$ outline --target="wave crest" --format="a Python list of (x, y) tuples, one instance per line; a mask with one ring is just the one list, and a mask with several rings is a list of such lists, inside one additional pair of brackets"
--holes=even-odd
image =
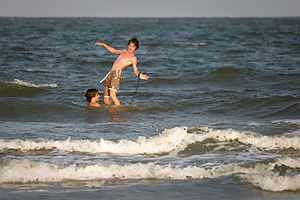
[(267, 150), (275, 150), (277, 149), (282, 150), (289, 149), (300, 150), (300, 137), (296, 136), (264, 136), (257, 133), (243, 131), (239, 131), (231, 129), (222, 130), (218, 130), (205, 127), (192, 128), (188, 129), (187, 127), (177, 127), (165, 130), (160, 134), (148, 138), (141, 136), (135, 141), (123, 139), (118, 141), (114, 141), (106, 140), (102, 138), (94, 141), (84, 140), (71, 140), (70, 138), (64, 141), (48, 141), (42, 139), (38, 141), (30, 140), (25, 141), (16, 139), (14, 140), (0, 140), (0, 150), (4, 151), (12, 149), (19, 151), (48, 150), (60, 150), (69, 152), (100, 153), (104, 153), (124, 155), (164, 154), (176, 153), (185, 149), (188, 145), (199, 142), (203, 142), (208, 139), (212, 139), (217, 142), (237, 142), (248, 145)]
[(30, 140), (26, 141), (15, 139), (17, 140), (0, 140), (0, 150), (12, 149), (21, 151), (44, 150), (49, 150), (54, 149), (72, 152), (99, 153), (106, 153), (126, 155), (151, 154), (157, 154), (168, 153), (174, 150), (179, 149), (184, 149), (186, 146), (184, 139), (188, 133), (186, 127), (179, 127), (171, 129), (167, 129), (160, 134), (152, 137), (147, 138), (140, 136), (136, 141), (126, 140), (124, 139), (117, 142), (112, 141), (103, 139), (98, 140), (94, 141), (84, 140), (73, 140), (69, 139), (65, 141), (48, 141), (44, 140), (36, 141)]
[(23, 81), (18, 79), (14, 79), (14, 81), (9, 83), (14, 84), (22, 86), (30, 87), (39, 88), (47, 87), (54, 88), (59, 86), (56, 84), (35, 84), (28, 82)]
[(159, 179), (166, 180), (170, 179), (175, 180), (214, 178), (231, 175), (239, 178), (263, 189), (273, 191), (296, 190), (300, 189), (299, 175), (291, 176), (283, 176), (274, 170), (276, 166), (281, 166), (283, 162), (286, 167), (300, 169), (300, 159), (290, 158), (286, 158), (284, 159), (278, 159), (266, 164), (256, 163), (255, 166), (241, 166), (236, 164), (220, 165), (212, 167), (188, 166), (159, 165), (152, 163), (140, 163), (123, 165), (111, 164), (74, 165), (62, 166), (56, 163), (35, 162), (27, 160), (11, 160), (0, 163), (0, 183), (4, 183), (19, 182), (23, 183), (30, 182), (43, 182), (69, 180), (86, 180), (109, 179)]
[(281, 150), (288, 149), (300, 150), (300, 137), (294, 136), (288, 137), (290, 136), (264, 136), (257, 133), (246, 131), (240, 131), (231, 129), (221, 130), (217, 130), (208, 128), (203, 127), (205, 128), (196, 129), (196, 132), (202, 133), (202, 136), (197, 135), (197, 141), (202, 141), (205, 139), (211, 138), (216, 140), (219, 141), (237, 141), (244, 144), (249, 145), (268, 150), (283, 149)]

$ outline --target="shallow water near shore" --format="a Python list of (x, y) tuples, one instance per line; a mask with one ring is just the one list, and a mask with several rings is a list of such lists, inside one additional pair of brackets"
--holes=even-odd
[[(0, 169), (0, 199), (193, 199), (300, 199), (300, 194), (300, 50), (300, 18), (79, 18), (0, 18)], [(103, 85), (99, 83), (109, 70), (117, 56), (110, 53), (102, 47), (94, 46), (94, 42), (104, 42), (117, 49), (127, 48), (127, 41), (132, 37), (139, 37), (141, 47), (136, 52), (139, 70), (149, 75), (149, 81), (141, 80), (136, 94), (137, 80), (131, 67), (125, 69), (118, 96), (122, 104), (118, 107), (102, 105), (100, 109), (87, 107), (84, 94), (88, 88), (98, 88), (103, 99)]]

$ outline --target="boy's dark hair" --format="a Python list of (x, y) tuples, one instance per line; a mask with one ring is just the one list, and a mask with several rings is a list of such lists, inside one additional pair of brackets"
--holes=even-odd
[(128, 46), (131, 42), (134, 43), (136, 47), (136, 51), (139, 47), (139, 42), (137, 38), (133, 38), (128, 41)]
[(92, 98), (95, 97), (98, 92), (98, 90), (96, 89), (88, 89), (85, 94), (85, 95), (87, 102), (89, 102), (90, 103)]

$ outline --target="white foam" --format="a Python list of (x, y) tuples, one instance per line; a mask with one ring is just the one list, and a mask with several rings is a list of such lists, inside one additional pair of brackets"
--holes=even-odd
[(35, 182), (58, 181), (69, 179), (74, 180), (84, 180), (107, 179), (115, 178), (122, 179), (145, 179), (149, 178), (162, 179), (178, 179), (197, 178), (197, 179), (214, 176), (208, 169), (208, 171), (203, 168), (189, 166), (184, 168), (176, 167), (172, 167), (171, 165), (163, 166), (157, 165), (152, 163), (148, 164), (138, 163), (134, 164), (120, 165), (113, 164), (109, 165), (102, 165), (100, 164), (96, 165), (80, 166), (72, 165), (63, 167), (53, 163), (34, 162), (27, 160), (20, 161), (18, 160), (13, 160), (0, 170), (0, 183), (9, 182)]
[(287, 149), (291, 148), (296, 150), (300, 150), (300, 137), (294, 136), (285, 136), (281, 135), (275, 136), (265, 136), (252, 132), (243, 131), (239, 131), (231, 129), (222, 130), (218, 130), (207, 128), (202, 128), (203, 134), (203, 136), (197, 136), (196, 140), (198, 141), (202, 141), (203, 139), (210, 138), (214, 139), (218, 141), (237, 141), (244, 144), (253, 146), (269, 150), (280, 149)]
[(98, 164), (82, 166), (75, 165), (63, 166), (55, 163), (35, 162), (27, 160), (11, 160), (0, 169), (0, 183), (9, 182), (37, 182), (56, 181), (60, 181), (68, 179), (73, 180), (84, 180), (107, 179), (115, 178), (122, 179), (172, 179), (177, 180), (194, 179), (213, 178), (242, 172), (246, 170), (242, 167), (235, 165), (222, 165), (208, 168), (193, 166), (188, 166), (184, 167), (167, 165), (159, 165), (152, 163), (145, 164), (141, 163), (122, 165), (112, 164), (108, 165), (102, 164)]
[(276, 160), (267, 164), (262, 164), (258, 163), (251, 167), (240, 166), (236, 164), (222, 165), (211, 167), (205, 164), (201, 167), (195, 166), (183, 166), (159, 165), (152, 163), (140, 163), (123, 165), (111, 164), (74, 165), (63, 166), (56, 163), (34, 162), (27, 160), (12, 160), (0, 163), (0, 183), (5, 183), (20, 182), (24, 183), (31, 182), (43, 182), (69, 180), (88, 180), (111, 179), (161, 179), (166, 180), (170, 179), (181, 180), (192, 179), (215, 178), (222, 176), (233, 175), (239, 177), (248, 182), (263, 189), (272, 191), (295, 190), (300, 190), (299, 175), (291, 176), (282, 176), (273, 170), (277, 166), (285, 165), (291, 168), (300, 168), (300, 159), (288, 158)]
[(293, 119), (295, 120), (288, 119), (290, 120), (285, 120), (286, 123), (288, 123), (300, 125), (300, 119)]
[(279, 124), (283, 122), (284, 123), (291, 124), (300, 125), (300, 120), (298, 119), (286, 119), (284, 120), (275, 120), (271, 122), (274, 124)]
[(187, 136), (187, 131), (185, 127), (179, 127), (175, 128), (166, 130), (161, 134), (148, 138), (140, 136), (136, 141), (126, 140), (121, 140), (117, 142), (112, 141), (103, 139), (98, 140), (94, 141), (84, 140), (71, 140), (69, 139), (65, 141), (47, 141), (43, 140), (37, 141), (30, 140), (26, 141), (20, 140), (0, 140), (0, 150), (13, 149), (22, 151), (39, 150), (48, 150), (55, 149), (72, 152), (74, 151), (77, 152), (100, 153), (123, 154), (135, 155), (140, 154), (155, 154), (168, 153), (174, 150), (183, 149), (187, 146), (183, 139)]
[(69, 139), (64, 141), (30, 140), (25, 141), (16, 139), (14, 140), (0, 140), (0, 150), (12, 149), (21, 151), (42, 150), (51, 150), (53, 149), (71, 152), (105, 153), (124, 155), (162, 154), (169, 153), (176, 153), (183, 150), (190, 144), (203, 141), (207, 139), (212, 139), (221, 142), (232, 142), (237, 141), (244, 144), (268, 150), (281, 149), (283, 150), (291, 148), (296, 150), (300, 150), (300, 137), (296, 136), (263, 136), (255, 133), (243, 131), (238, 131), (230, 129), (222, 130), (218, 130), (207, 128), (201, 128), (201, 133), (188, 133), (186, 127), (178, 127), (170, 129), (166, 129), (162, 133), (148, 138), (140, 136), (136, 141), (126, 140), (113, 141), (102, 139), (93, 141), (85, 140), (73, 140)]
[(251, 173), (239, 175), (237, 175), (246, 181), (251, 183), (252, 184), (261, 188), (262, 189), (277, 192), (279, 192), (287, 190), (299, 190), (300, 188), (300, 174), (294, 175), (295, 176), (287, 175), (281, 175), (277, 172), (274, 171), (275, 167), (282, 166), (286, 166), (290, 168), (299, 169), (300, 169), (300, 158), (292, 158), (286, 157), (288, 158), (278, 159), (276, 162), (267, 164), (258, 164), (252, 169), (256, 169)]
[(18, 79), (14, 79), (14, 80), (15, 81), (11, 82), (10, 83), (23, 86), (29, 87), (33, 87), (38, 88), (47, 87), (54, 88), (58, 86), (57, 84), (38, 84), (38, 85), (31, 83), (23, 81)]
[[(300, 120), (298, 119), (286, 119), (284, 120), (276, 120), (271, 122), (274, 124), (282, 124), (295, 125), (300, 126)], [(296, 136), (300, 136), (300, 129), (295, 130), (290, 132), (285, 133), (284, 135)]]
[(246, 180), (252, 184), (261, 188), (262, 189), (275, 192), (279, 192), (287, 190), (299, 190), (300, 188), (300, 175), (292, 176), (294, 177), (284, 176), (279, 176), (278, 174), (272, 173), (266, 173), (262, 174), (256, 174), (245, 176), (243, 176)]
[(297, 136), (300, 137), (300, 129), (294, 131), (293, 132), (285, 133), (285, 135), (293, 136)]
[(260, 127), (264, 125), (265, 124), (256, 122), (252, 122), (246, 125), (249, 125), (247, 126)]

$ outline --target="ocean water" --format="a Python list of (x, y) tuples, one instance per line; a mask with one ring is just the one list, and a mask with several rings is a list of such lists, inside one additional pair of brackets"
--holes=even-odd
[[(0, 195), (1, 199), (173, 199), (300, 199), (300, 18), (0, 18)], [(131, 67), (125, 69), (118, 96), (123, 105), (119, 107), (103, 105), (103, 84), (98, 83), (109, 71), (117, 56), (110, 53), (102, 47), (94, 46), (94, 42), (104, 42), (117, 49), (126, 49), (128, 40), (133, 37), (139, 37), (141, 47), (136, 52), (139, 70), (149, 75), (149, 81), (141, 80), (136, 93), (138, 81)], [(100, 90), (102, 108), (87, 108), (84, 94), (88, 88), (96, 88)]]

